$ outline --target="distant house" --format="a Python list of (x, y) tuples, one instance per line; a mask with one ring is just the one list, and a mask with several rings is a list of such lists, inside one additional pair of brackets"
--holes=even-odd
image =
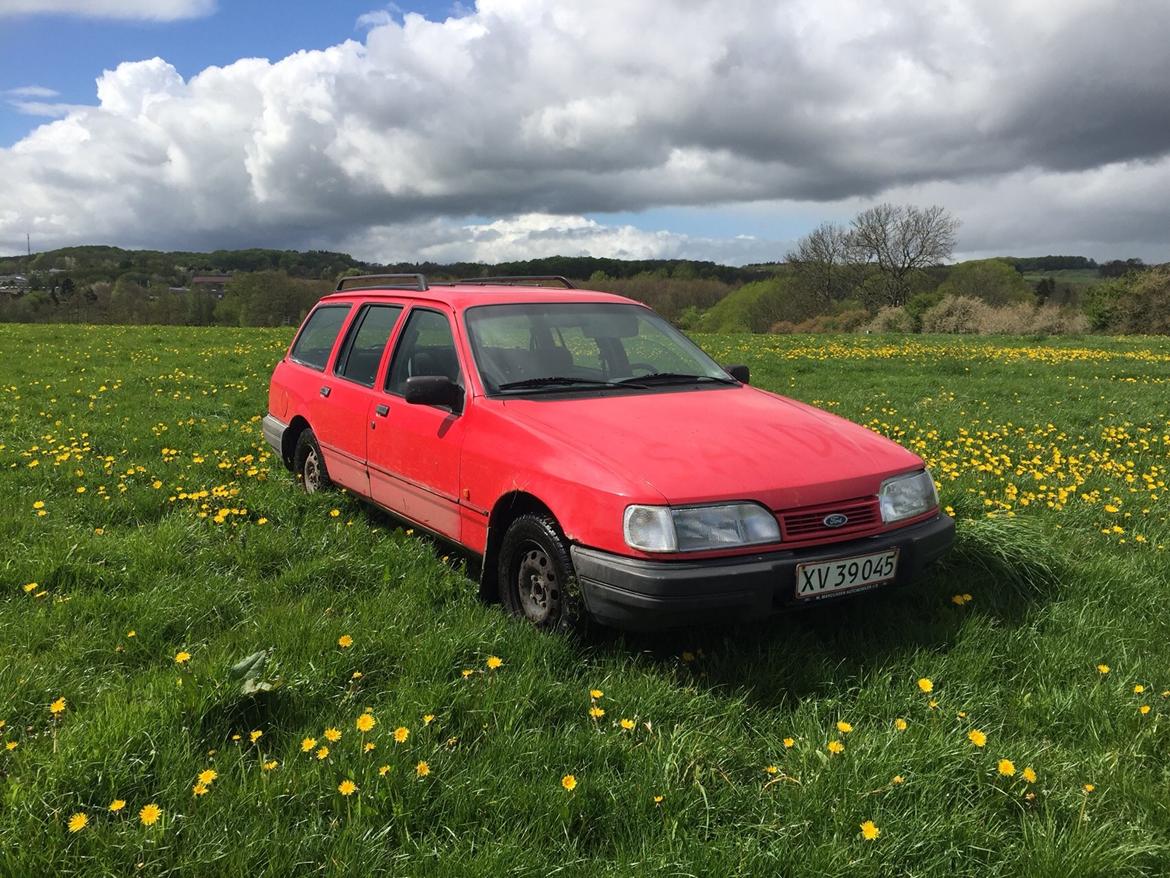
[(206, 274), (193, 276), (189, 287), (194, 291), (199, 291), (211, 293), (218, 298), (222, 298), (224, 294), (226, 284), (232, 279), (232, 275), (228, 274)]
[(16, 295), (21, 295), (28, 291), (30, 285), (27, 277), (22, 275), (0, 275), (0, 292)]

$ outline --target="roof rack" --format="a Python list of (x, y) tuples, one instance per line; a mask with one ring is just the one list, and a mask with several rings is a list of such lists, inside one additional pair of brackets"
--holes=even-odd
[(412, 274), (379, 274), (344, 277), (338, 281), (335, 292), (346, 290), (365, 289), (403, 289), (425, 291), (429, 288), (426, 277), (418, 272)]
[(516, 285), (541, 286), (548, 282), (553, 282), (561, 284), (568, 289), (576, 289), (573, 283), (563, 276), (555, 275), (536, 275), (522, 276), (497, 276), (459, 279), (456, 283), (474, 285)]

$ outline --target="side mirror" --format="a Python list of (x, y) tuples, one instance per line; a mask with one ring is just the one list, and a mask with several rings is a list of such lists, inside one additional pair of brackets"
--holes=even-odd
[(464, 397), (463, 389), (445, 376), (424, 375), (411, 377), (406, 380), (404, 398), (410, 404), (444, 406), (451, 408), (455, 412), (461, 411)]
[(748, 366), (744, 365), (727, 365), (722, 368), (733, 378), (745, 385), (750, 384), (750, 370)]

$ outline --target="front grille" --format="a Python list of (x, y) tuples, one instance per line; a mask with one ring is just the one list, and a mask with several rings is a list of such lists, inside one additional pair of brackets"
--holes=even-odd
[[(785, 541), (806, 541), (819, 538), (830, 538), (846, 535), (853, 535), (879, 529), (882, 523), (877, 498), (865, 498), (781, 513), (782, 536)], [(823, 521), (830, 515), (843, 515), (848, 518), (844, 526), (828, 527)]]

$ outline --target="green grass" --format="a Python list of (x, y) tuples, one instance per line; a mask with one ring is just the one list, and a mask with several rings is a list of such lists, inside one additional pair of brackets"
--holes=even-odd
[[(269, 456), (258, 431), (271, 367), (289, 338), (286, 330), (0, 326), (0, 677), (4, 739), (18, 746), (0, 752), (0, 875), (312, 874), (481, 875), (1143, 875), (1165, 873), (1170, 854), (1170, 625), (1168, 341), (1086, 338), (1038, 345), (1020, 340), (716, 335), (698, 339), (722, 362), (748, 362), (755, 384), (827, 407), (897, 438), (928, 458), (959, 521), (959, 542), (945, 564), (911, 589), (880, 592), (733, 630), (691, 630), (650, 638), (599, 631), (583, 642), (539, 634), (478, 600), (461, 560), (345, 494), (303, 496)], [(244, 656), (269, 648), (271, 693), (245, 697), (227, 669)], [(344, 732), (325, 761), (301, 751), (301, 741), (333, 726)], [(354, 721), (367, 707), (377, 719), (366, 755)], [(137, 812), (151, 801), (165, 812), (155, 827), (140, 826)], [(191, 793), (199, 772), (219, 772), (205, 796)], [(602, 689), (603, 718), (589, 718), (590, 688)], [(82, 811), (90, 824), (71, 835), (66, 822)], [(866, 819), (882, 830), (875, 842), (860, 838)], [(1015, 762), (1014, 778), (997, 775), (1002, 758)], [(359, 791), (346, 799), (336, 789), (348, 777)], [(982, 750), (967, 739), (972, 728), (987, 734)], [(67, 708), (54, 719), (48, 705), (63, 696)]]

